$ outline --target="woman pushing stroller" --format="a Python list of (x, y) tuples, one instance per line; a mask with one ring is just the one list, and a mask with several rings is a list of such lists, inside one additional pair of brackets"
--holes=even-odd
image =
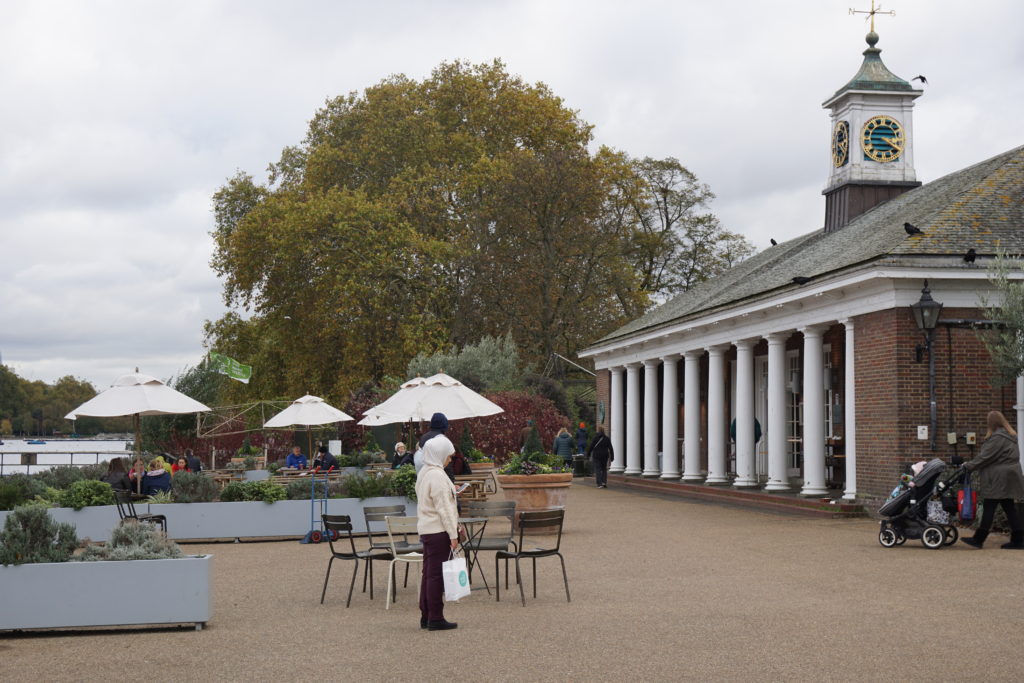
[[(1000, 547), (1006, 549), (1024, 549), (1024, 529), (1015, 500), (1024, 498), (1024, 473), (1022, 473), (1016, 433), (1000, 411), (990, 411), (987, 416), (987, 430), (986, 437), (978, 456), (964, 463), (964, 467), (970, 472), (980, 472), (980, 491), (983, 498), (983, 509), (979, 525), (973, 537), (962, 537), (961, 541), (975, 548), (981, 548), (991, 529), (997, 505), (1002, 506), (1011, 529), (1010, 541)], [(960, 464), (955, 456), (953, 464)]]

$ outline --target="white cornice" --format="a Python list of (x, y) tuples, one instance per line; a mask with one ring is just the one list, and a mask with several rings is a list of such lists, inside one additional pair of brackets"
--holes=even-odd
[(728, 345), (738, 339), (761, 338), (773, 333), (791, 331), (810, 325), (830, 323), (860, 315), (909, 305), (919, 299), (923, 280), (929, 279), (933, 297), (948, 307), (977, 307), (979, 291), (989, 290), (987, 269), (956, 270), (899, 266), (876, 266), (754, 301), (739, 303), (728, 309), (651, 330), (641, 330), (627, 337), (596, 344), (580, 353), (580, 357), (592, 357), (597, 368), (602, 369), (724, 344)]

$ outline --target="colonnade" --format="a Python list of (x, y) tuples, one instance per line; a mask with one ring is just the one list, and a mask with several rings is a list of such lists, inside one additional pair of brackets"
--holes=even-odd
[[(678, 480), (691, 483), (724, 484), (729, 483), (725, 375), (725, 359), (730, 346), (736, 349), (736, 398), (731, 412), (735, 420), (736, 470), (732, 485), (741, 488), (758, 487), (755, 457), (754, 349), (761, 337), (734, 340), (730, 343), (689, 349), (610, 368), (610, 427), (614, 456), (610, 472)], [(831, 324), (813, 324), (796, 329), (803, 334), (803, 418), (801, 426), (804, 481), (799, 494), (810, 496), (826, 495), (825, 406), (823, 336)], [(768, 478), (764, 490), (788, 492), (786, 418), (786, 344), (793, 330), (764, 334), (768, 346), (767, 425)], [(839, 320), (845, 328), (844, 362), (846, 485), (843, 498), (854, 499), (856, 492), (856, 445), (854, 379), (854, 326), (852, 318)], [(701, 470), (701, 361), (706, 351), (708, 366), (707, 407), (707, 474)], [(683, 359), (683, 421), (684, 435), (681, 465), (678, 444), (678, 363)], [(658, 395), (658, 367), (663, 366), (662, 392)], [(640, 370), (644, 372), (643, 397), (640, 393)], [(660, 435), (657, 417), (661, 415)], [(663, 456), (659, 467), (659, 450)]]

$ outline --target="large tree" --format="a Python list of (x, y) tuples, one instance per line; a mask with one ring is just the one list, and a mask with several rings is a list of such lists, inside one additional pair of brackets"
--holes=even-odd
[[(543, 84), (529, 84), (509, 74), (498, 61), (488, 64), (444, 63), (422, 82), (395, 75), (364, 91), (329, 100), (313, 117), (304, 141), (283, 151), (264, 185), (241, 173), (214, 195), (216, 250), (211, 264), (224, 281), (224, 300), (234, 311), (207, 326), (208, 344), (255, 366), (251, 386), (262, 398), (312, 392), (339, 398), (367, 380), (402, 374), (410, 357), (511, 333), (526, 362), (542, 361), (554, 351), (569, 355), (648, 307), (654, 296), (672, 292), (713, 272), (702, 259), (720, 258), (723, 233), (716, 223), (703, 233), (676, 215), (660, 228), (650, 221), (641, 163), (606, 148), (591, 150), (592, 129)], [(656, 243), (668, 249), (672, 267), (643, 264)], [(673, 182), (669, 191), (682, 199), (685, 183)], [(675, 263), (681, 259), (702, 262), (686, 268)], [(711, 197), (709, 192), (692, 205), (699, 208)]]

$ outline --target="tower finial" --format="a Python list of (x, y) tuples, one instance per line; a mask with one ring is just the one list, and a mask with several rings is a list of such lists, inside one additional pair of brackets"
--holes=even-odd
[(895, 11), (883, 11), (880, 4), (876, 9), (875, 0), (871, 0), (871, 9), (868, 11), (849, 8), (849, 14), (854, 15), (859, 13), (869, 15), (866, 19), (870, 19), (870, 31), (867, 37), (867, 42), (871, 48), (878, 42), (878, 36), (875, 30), (875, 24), (874, 22), (876, 14), (883, 14), (891, 16), (895, 16)]

